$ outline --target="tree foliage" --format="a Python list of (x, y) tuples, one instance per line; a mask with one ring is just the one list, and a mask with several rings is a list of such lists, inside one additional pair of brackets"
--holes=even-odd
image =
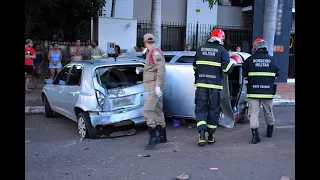
[(221, 3), (224, 1), (222, 0), (202, 0), (204, 3), (207, 2), (209, 6), (210, 9), (212, 9), (214, 5), (218, 4), (216, 3)]
[(106, 0), (25, 0), (25, 38), (40, 39), (65, 40), (68, 41), (78, 39), (82, 39), (83, 36), (79, 37), (84, 32), (90, 35), (90, 21), (93, 16), (94, 19), (97, 15), (99, 9), (105, 5)]

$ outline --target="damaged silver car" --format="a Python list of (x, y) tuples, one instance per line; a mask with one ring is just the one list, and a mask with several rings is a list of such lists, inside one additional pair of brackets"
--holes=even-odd
[(64, 116), (78, 123), (78, 131), (81, 138), (89, 137), (90, 138), (98, 138), (102, 126), (110, 125), (117, 126), (145, 123), (142, 116), (142, 111), (144, 100), (147, 94), (144, 90), (142, 79), (142, 74), (139, 75), (135, 73), (136, 67), (144, 67), (143, 63), (130, 60), (122, 60), (106, 59), (104, 60), (97, 60), (72, 62), (65, 66), (57, 76), (53, 79), (47, 79), (46, 84), (43, 88), (42, 95), (42, 99), (44, 103), (45, 112), (45, 116), (49, 117), (53, 116), (55, 112)]
[[(124, 53), (116, 59), (111, 58), (102, 60), (82, 61), (72, 62), (66, 65), (56, 77), (52, 79), (47, 79), (41, 95), (44, 105), (46, 117), (50, 117), (57, 113), (62, 115), (78, 123), (78, 131), (81, 138), (99, 138), (101, 130), (104, 126), (111, 125), (116, 127), (126, 125), (136, 125), (144, 123), (142, 112), (145, 98), (148, 92), (143, 89), (143, 73), (136, 74), (136, 69), (143, 68), (145, 54), (133, 52), (135, 53)], [(171, 59), (166, 65), (166, 87), (164, 93), (164, 112), (167, 117), (195, 119), (194, 108), (195, 110), (194, 97), (194, 73), (191, 61), (174, 61)], [(243, 121), (246, 117), (246, 108), (245, 95), (246, 89), (242, 77), (241, 63), (250, 55), (246, 53), (230, 53), (231, 60), (237, 61), (236, 66), (230, 76), (224, 75), (224, 86), (221, 103), (222, 112), (219, 124), (232, 129), (235, 121)]]
[[(166, 86), (163, 97), (164, 101), (164, 112), (167, 117), (178, 118), (186, 118), (195, 119), (195, 108), (194, 99), (195, 95), (194, 78), (194, 72), (192, 64), (194, 60), (195, 51), (186, 51), (170, 52), (164, 51), (163, 53), (166, 59)], [(230, 60), (235, 62), (233, 72), (229, 75), (224, 74), (223, 87), (221, 98), (221, 107), (222, 111), (219, 123), (221, 125), (228, 128), (232, 128), (235, 122), (243, 122), (247, 120), (247, 104), (245, 100), (246, 92), (246, 86), (242, 76), (242, 63), (251, 55), (244, 52), (229, 52)], [(138, 59), (146, 57), (141, 53), (133, 52), (135, 53), (127, 53), (122, 56), (131, 59), (134, 57)]]

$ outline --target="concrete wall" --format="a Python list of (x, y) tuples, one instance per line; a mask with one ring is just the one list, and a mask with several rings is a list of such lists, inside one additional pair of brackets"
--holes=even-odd
[(219, 5), (217, 9), (217, 24), (220, 25), (237, 26), (244, 26), (244, 22), (242, 14), (242, 7), (228, 6), (221, 6)]
[[(162, 21), (172, 22), (185, 23), (186, 21), (186, 16), (187, 0), (162, 0)], [(134, 0), (133, 17), (134, 18), (140, 20), (151, 20), (151, 0)]]

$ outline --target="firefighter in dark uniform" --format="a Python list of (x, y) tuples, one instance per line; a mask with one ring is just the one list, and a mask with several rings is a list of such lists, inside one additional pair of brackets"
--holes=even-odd
[(249, 106), (248, 109), (248, 116), (250, 121), (250, 125), (252, 132), (252, 139), (251, 143), (255, 144), (261, 141), (260, 139), (258, 130), (259, 126), (259, 121), (258, 117), (259, 115), (260, 105), (262, 104), (264, 112), (265, 119), (267, 124), (267, 137), (272, 138), (273, 127), (275, 120), (272, 108), (273, 108), (273, 99), (275, 96), (276, 90), (276, 86), (274, 83), (275, 78), (279, 75), (279, 69), (275, 63), (275, 60), (273, 56), (268, 55), (267, 44), (265, 40), (258, 38), (252, 44), (253, 48), (252, 51), (253, 55), (246, 59), (246, 60), (243, 64), (243, 76), (247, 81), (247, 101)]
[(204, 45), (198, 48), (195, 56), (195, 60), (193, 64), (195, 72), (195, 85), (196, 89), (195, 94), (195, 112), (198, 130), (199, 132), (199, 138), (198, 145), (203, 146), (206, 144), (205, 133), (208, 132), (208, 144), (212, 144), (215, 142), (215, 138), (213, 135), (216, 130), (220, 116), (221, 111), (220, 104), (220, 92), (223, 88), (222, 82), (223, 78), (222, 72), (229, 74), (232, 72), (234, 62), (229, 60), (229, 55), (227, 50), (223, 46), (223, 41), (225, 37), (224, 32), (220, 29), (215, 29), (211, 34), (209, 41)]

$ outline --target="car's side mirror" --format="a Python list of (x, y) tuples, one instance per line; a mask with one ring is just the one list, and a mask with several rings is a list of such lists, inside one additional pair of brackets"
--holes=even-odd
[(45, 84), (53, 84), (53, 80), (54, 79), (50, 78), (45, 80)]

